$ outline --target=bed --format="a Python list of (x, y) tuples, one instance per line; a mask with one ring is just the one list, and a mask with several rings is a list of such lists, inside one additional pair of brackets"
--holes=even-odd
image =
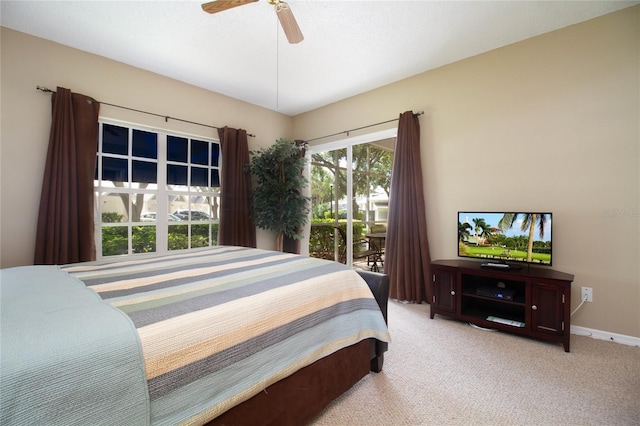
[(0, 270), (1, 331), (0, 424), (121, 424), (144, 425), (205, 424), (304, 424), (371, 370), (380, 371), (390, 337), (386, 325), (387, 277), (381, 274), (354, 271), (339, 263), (295, 255), (242, 247), (220, 246), (193, 252), (55, 266), (27, 266)]

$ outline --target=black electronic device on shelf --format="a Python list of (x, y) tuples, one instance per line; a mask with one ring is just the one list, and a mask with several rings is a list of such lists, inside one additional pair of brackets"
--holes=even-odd
[(506, 288), (494, 286), (495, 287), (485, 286), (480, 287), (476, 288), (476, 295), (498, 299), (504, 300), (508, 300), (513, 301), (517, 290), (514, 289)]

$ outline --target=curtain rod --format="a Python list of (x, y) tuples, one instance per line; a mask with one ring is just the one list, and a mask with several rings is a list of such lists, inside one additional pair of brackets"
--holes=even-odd
[[(315, 139), (306, 140), (306, 142), (312, 142), (317, 140), (339, 135), (343, 134), (347, 134), (349, 137), (349, 133), (355, 131), (379, 125), (388, 123), (399, 120), (399, 118), (393, 119), (364, 126), (348, 130), (343, 131), (336, 133), (319, 137), (313, 138)], [(412, 114), (415, 116), (419, 116), (424, 114), (423, 110)]]
[[(164, 118), (167, 123), (169, 119), (182, 122), (211, 128), (215, 129), (219, 129), (219, 127), (187, 120), (164, 115), (146, 111), (118, 105), (104, 102), (98, 101), (92, 98), (96, 102), (106, 105), (118, 108), (141, 113), (158, 117)], [(36, 89), (43, 92), (48, 93), (56, 93), (56, 92), (44, 86), (37, 86)], [(251, 137), (255, 137), (255, 135), (247, 133), (247, 136)]]

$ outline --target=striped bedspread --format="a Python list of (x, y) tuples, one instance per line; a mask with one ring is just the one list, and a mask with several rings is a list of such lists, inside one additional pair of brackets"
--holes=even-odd
[(143, 353), (150, 400), (152, 424), (202, 424), (260, 392), (268, 386), (325, 356), (369, 337), (388, 342), (389, 336), (383, 317), (368, 287), (358, 274), (339, 263), (282, 253), (241, 247), (220, 246), (196, 252), (116, 261), (84, 263), (60, 267), (98, 293), (102, 299), (126, 313), (137, 329)]

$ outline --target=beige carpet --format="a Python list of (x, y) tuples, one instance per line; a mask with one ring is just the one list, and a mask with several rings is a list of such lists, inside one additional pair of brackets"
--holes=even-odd
[(640, 425), (640, 348), (579, 336), (571, 335), (571, 353), (565, 353), (561, 344), (549, 343), (498, 332), (475, 329), (467, 324), (436, 316), (434, 320), (429, 319), (429, 305), (404, 304), (390, 300), (389, 325), (392, 341), (386, 355), (383, 372), (379, 374), (371, 373), (328, 407), (312, 424), (316, 426), (331, 425)]

